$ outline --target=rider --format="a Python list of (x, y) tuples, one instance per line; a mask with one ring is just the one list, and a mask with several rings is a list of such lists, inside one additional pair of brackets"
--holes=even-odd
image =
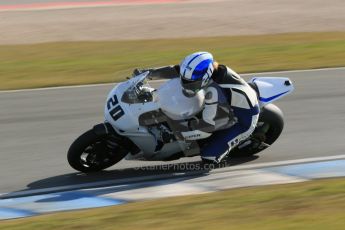
[(254, 130), (258, 120), (259, 108), (256, 92), (235, 72), (225, 65), (221, 65), (214, 61), (212, 54), (205, 52), (197, 52), (185, 57), (179, 66), (179, 70), (182, 87), (185, 95), (192, 98), (199, 90), (205, 89), (205, 104), (199, 121), (193, 121), (190, 126), (194, 129), (213, 133), (211, 137), (207, 139), (207, 145), (202, 148), (201, 153), (202, 159), (218, 163), (235, 147), (243, 140), (247, 139), (251, 135)]
[[(205, 91), (204, 105), (202, 111), (194, 116), (197, 119), (191, 119), (188, 123), (189, 130), (199, 130), (200, 132), (213, 133), (207, 140), (207, 144), (201, 149), (201, 156), (204, 161), (210, 161), (218, 163), (235, 147), (242, 141), (248, 138), (254, 130), (258, 121), (259, 109), (256, 92), (235, 72), (225, 65), (221, 65), (214, 61), (212, 54), (205, 52), (198, 52), (189, 55), (183, 59), (180, 65), (171, 66), (154, 69), (161, 77), (164, 75), (170, 76), (177, 71), (180, 77), (183, 93), (186, 97), (193, 97), (201, 90)], [(138, 74), (137, 69), (133, 74)]]

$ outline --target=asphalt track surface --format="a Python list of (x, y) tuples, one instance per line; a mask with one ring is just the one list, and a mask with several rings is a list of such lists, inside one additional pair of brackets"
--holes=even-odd
[(101, 2), (104, 0), (2, 0), (0, 3), (0, 5), (6, 5), (23, 4), (31, 4), (42, 3), (46, 3), (69, 2)]
[[(104, 172), (88, 175), (78, 174), (69, 166), (66, 160), (66, 153), (69, 146), (75, 138), (95, 124), (103, 121), (103, 108), (106, 96), (113, 84), (94, 86), (17, 91), (9, 92), (0, 92), (0, 163), (0, 193), (4, 193), (25, 190), (45, 188), (104, 180), (128, 178), (145, 175), (154, 175), (167, 173), (166, 168), (160, 167), (138, 170), (137, 167), (148, 165), (157, 165), (178, 164), (182, 162), (199, 162), (200, 157), (188, 158), (172, 162), (151, 162), (123, 161)], [(257, 157), (230, 160), (228, 165), (248, 165), (254, 163), (270, 162), (314, 157), (329, 156), (344, 154), (345, 144), (344, 132), (345, 128), (345, 89), (345, 68), (336, 69), (254, 74), (257, 76), (269, 76), (288, 77), (292, 79), (296, 88), (295, 92), (276, 103), (284, 112), (286, 121), (284, 131), (276, 143)], [(243, 75), (246, 80), (254, 75)], [(173, 172), (179, 172), (176, 168)], [(182, 166), (181, 171), (185, 170)]]
[[(252, 0), (221, 0), (213, 1), (209, 0), (203, 1), (190, 0), (186, 3), (152, 4), (105, 6), (101, 7), (97, 6), (81, 8), (38, 10), (14, 11), (2, 11), (1, 9), (9, 3), (14, 4), (41, 2), (44, 0), (17, 0), (13, 1), (7, 0), (0, 5), (0, 44), (23, 44), (62, 41), (92, 41), (115, 40), (127, 40), (169, 38), (223, 36), (284, 33), (293, 32), (345, 31), (345, 0), (331, 0), (327, 1), (321, 0), (266, 0), (262, 1)], [(51, 0), (47, 3), (77, 2), (73, 0)]]
[[(115, 2), (122, 3), (126, 1), (130, 3), (131, 2), (137, 2), (135, 3), (142, 2), (149, 2), (152, 0), (1, 0), (0, 5), (7, 5), (24, 4), (28, 4), (47, 3), (68, 3), (73, 2), (77, 3), (84, 2)], [(165, 0), (154, 0), (152, 1), (161, 2), (165, 2)], [(177, 1), (182, 1), (180, 0), (174, 0)], [(189, 1), (194, 1), (192, 0), (186, 0)]]

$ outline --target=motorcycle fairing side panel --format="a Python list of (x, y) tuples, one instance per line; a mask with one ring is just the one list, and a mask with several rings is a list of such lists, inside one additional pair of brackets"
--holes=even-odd
[(275, 77), (255, 77), (250, 80), (250, 82), (255, 84), (257, 86), (259, 93), (259, 101), (260, 107), (262, 107), (273, 102), (290, 93), (294, 90), (294, 88), (289, 78)]

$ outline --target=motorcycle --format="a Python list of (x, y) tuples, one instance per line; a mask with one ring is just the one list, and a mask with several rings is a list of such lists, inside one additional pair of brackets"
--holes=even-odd
[[(116, 84), (107, 97), (104, 112), (105, 121), (95, 126), (81, 135), (73, 142), (68, 151), (67, 158), (71, 167), (78, 171), (89, 173), (103, 170), (117, 163), (123, 159), (129, 160), (162, 161), (175, 160), (184, 157), (192, 157), (200, 154), (200, 150), (207, 142), (207, 138), (211, 134), (185, 129), (190, 119), (202, 109), (203, 90), (199, 91), (193, 98), (187, 98), (182, 92), (182, 88), (178, 77), (173, 77), (156, 89), (149, 85), (150, 71), (144, 71), (123, 82)], [(257, 93), (260, 109), (259, 120), (255, 130), (249, 138), (243, 141), (230, 152), (229, 156), (247, 156), (259, 153), (274, 143), (280, 135), (284, 126), (284, 119), (281, 110), (272, 103), (295, 90), (289, 78), (267, 77), (254, 77), (248, 83)]]

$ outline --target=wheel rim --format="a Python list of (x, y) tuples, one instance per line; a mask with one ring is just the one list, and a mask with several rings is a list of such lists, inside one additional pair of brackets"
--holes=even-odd
[[(260, 151), (268, 147), (261, 144), (267, 140), (267, 134), (269, 133), (270, 127), (269, 123), (268, 123), (261, 121), (260, 121), (256, 129), (250, 138), (244, 141), (243, 143), (238, 146), (240, 150), (244, 150), (247, 149), (247, 151), (253, 152), (257, 150), (261, 150)], [(247, 142), (250, 141), (248, 145), (245, 145), (246, 141)], [(242, 144), (244, 145), (245, 146), (241, 147)]]
[(98, 141), (86, 147), (80, 156), (80, 162), (84, 167), (89, 168), (97, 168), (102, 167), (102, 166), (107, 164), (110, 160), (109, 155), (109, 150), (108, 150), (104, 141)]

